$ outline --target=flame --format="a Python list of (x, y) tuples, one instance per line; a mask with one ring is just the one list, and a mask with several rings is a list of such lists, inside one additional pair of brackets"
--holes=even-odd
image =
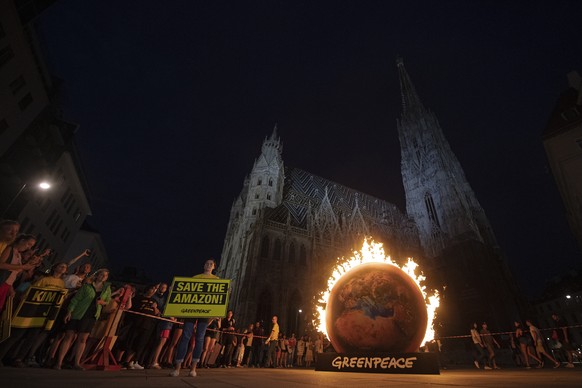
[(368, 263), (384, 263), (396, 266), (404, 272), (416, 283), (420, 290), (426, 303), (428, 319), (426, 332), (422, 344), (434, 339), (435, 335), (433, 324), (440, 302), (438, 291), (433, 290), (431, 295), (427, 294), (426, 286), (422, 283), (427, 279), (422, 273), (417, 275), (416, 272), (418, 264), (414, 262), (412, 258), (408, 258), (408, 262), (401, 267), (388, 256), (385, 255), (382, 243), (376, 243), (372, 240), (369, 244), (365, 238), (361, 251), (353, 251), (354, 255), (348, 259), (338, 260), (327, 283), (327, 289), (320, 293), (320, 297), (316, 307), (316, 312), (314, 320), (314, 325), (318, 331), (324, 333), (329, 340), (329, 336), (326, 327), (326, 307), (331, 291), (335, 285), (343, 275), (352, 269), (360, 265)]

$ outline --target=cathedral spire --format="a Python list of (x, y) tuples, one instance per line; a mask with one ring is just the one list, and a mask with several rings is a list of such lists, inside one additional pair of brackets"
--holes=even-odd
[(273, 141), (277, 141), (279, 140), (278, 133), (278, 123), (275, 123), (274, 128), (269, 140)]
[(399, 73), (400, 84), (401, 88), (402, 105), (403, 111), (403, 116), (411, 112), (416, 111), (420, 111), (424, 110), (422, 103), (408, 74), (404, 66), (403, 59), (399, 56), (396, 61)]

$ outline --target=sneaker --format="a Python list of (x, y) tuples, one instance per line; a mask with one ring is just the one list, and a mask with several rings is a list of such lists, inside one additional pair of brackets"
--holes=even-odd
[(197, 375), (196, 370), (190, 370), (190, 372), (188, 374), (189, 377), (196, 377)]
[(128, 369), (135, 370), (142, 370), (145, 368), (142, 366), (137, 362), (130, 362), (128, 366)]
[(570, 362), (566, 364), (566, 368), (574, 368), (574, 364)]
[(495, 365), (494, 369), (498, 370), (502, 369), (500, 367), (496, 366)]
[(484, 365), (484, 369), (487, 370), (492, 370), (492, 368), (486, 365), (485, 367)]
[(155, 363), (151, 365), (150, 368), (151, 369), (157, 369), (157, 370), (161, 369), (161, 365), (160, 367), (159, 363)]
[(478, 361), (474, 361), (474, 364), (477, 369), (481, 369), (480, 368)]
[(169, 376), (174, 377), (179, 377), (180, 373), (179, 370), (175, 369), (173, 370), (169, 373)]

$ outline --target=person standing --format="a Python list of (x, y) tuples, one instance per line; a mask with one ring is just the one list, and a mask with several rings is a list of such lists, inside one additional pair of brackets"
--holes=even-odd
[[(547, 357), (549, 359), (554, 363), (554, 368), (558, 368), (560, 365), (560, 363), (550, 355), (548, 353), (545, 349), (544, 344), (543, 338), (538, 328), (534, 326), (531, 320), (526, 320), (526, 324), (529, 328), (536, 350), (540, 359), (542, 358), (542, 355)], [(543, 367), (543, 360), (540, 366)]]
[(56, 365), (52, 368), (57, 369), (61, 369), (63, 360), (69, 349), (71, 344), (75, 341), (73, 369), (84, 370), (81, 364), (81, 358), (85, 349), (87, 340), (96, 322), (99, 317), (103, 306), (108, 304), (111, 297), (111, 290), (110, 285), (107, 281), (109, 274), (109, 270), (105, 269), (100, 269), (94, 274), (89, 283), (84, 284), (71, 300), (67, 308), (67, 312), (63, 320), (65, 324), (65, 336), (60, 346)]
[(251, 365), (252, 354), (253, 344), (254, 334), (253, 336), (254, 325), (250, 324), (248, 328), (244, 331), (245, 336), (243, 339), (243, 343), (245, 347), (244, 352), (244, 357), (242, 362), (243, 366), (247, 366), (247, 367)]
[(530, 357), (537, 361), (539, 366), (541, 367), (542, 363), (541, 359), (540, 359), (530, 351), (529, 347), (532, 343), (531, 338), (528, 333), (523, 332), (522, 326), (520, 322), (515, 321), (514, 324), (516, 328), (515, 337), (518, 343), (525, 362), (525, 368), (530, 369), (531, 367), (529, 363), (529, 357)]
[(223, 332), (222, 339), (222, 343), (225, 347), (223, 357), (221, 361), (221, 367), (225, 368), (231, 366), (232, 357), (236, 346), (236, 337), (234, 334), (236, 329), (235, 328), (236, 321), (233, 316), (233, 311), (229, 310), (227, 313), (227, 317), (223, 319), (221, 323), (221, 327)]
[(475, 321), (472, 325), (470, 332), (472, 340), (477, 357), (473, 360), (476, 368), (480, 368), (480, 364), (479, 362), (480, 360), (483, 364), (484, 369), (491, 369), (487, 363), (487, 356), (485, 353), (485, 346), (477, 328), (478, 326)]
[(297, 347), (296, 351), (297, 355), (297, 360), (296, 365), (299, 366), (303, 366), (303, 362), (302, 361), (305, 351), (305, 341), (304, 336), (301, 336), (298, 341), (297, 343)]
[[(197, 376), (196, 369), (203, 349), (205, 333), (209, 322), (209, 320), (200, 318), (198, 319), (188, 319), (184, 322), (182, 335), (178, 343), (174, 363), (174, 370), (170, 371), (170, 376), (177, 377), (180, 375), (181, 365), (185, 358), (189, 342), (193, 334), (195, 322), (197, 326), (196, 330), (195, 345), (192, 355), (192, 362), (191, 369), (187, 376), (193, 377)], [(207, 259), (204, 265), (204, 272), (201, 274), (193, 276), (195, 278), (218, 279), (218, 277), (212, 273), (216, 266), (214, 259)]]
[(288, 361), (287, 365), (292, 368), (293, 364), (296, 350), (297, 340), (295, 336), (295, 333), (292, 333), (291, 336), (288, 341), (289, 345)]
[(317, 338), (314, 344), (314, 359), (315, 363), (317, 363), (318, 357), (323, 353), (324, 349), (323, 335), (319, 333), (318, 332), (317, 337)]
[[(495, 358), (495, 347), (500, 348), (499, 344), (488, 329), (487, 323), (483, 321), (482, 325), (482, 329), (480, 333), (485, 349), (487, 349), (489, 356), (488, 358), (489, 362), (489, 367), (495, 369), (502, 369), (497, 366)], [(483, 368), (486, 369), (488, 368)]]
[(0, 256), (6, 248), (13, 243), (17, 236), (20, 228), (20, 224), (16, 221), (12, 220), (2, 220), (0, 223)]
[(258, 368), (261, 366), (261, 351), (263, 346), (263, 342), (264, 330), (261, 326), (261, 322), (257, 321), (253, 330), (253, 334), (252, 353), (252, 365)]
[(269, 367), (274, 368), (276, 365), (276, 350), (278, 342), (279, 332), (278, 317), (273, 315), (272, 320), (272, 328), (270, 333), (268, 337), (264, 343), (269, 346), (267, 356), (265, 363), (265, 367)]
[(555, 327), (552, 333), (552, 338), (558, 341), (561, 347), (558, 349), (562, 352), (565, 353), (568, 361), (566, 365), (567, 368), (574, 368), (573, 359), (572, 355), (575, 351), (570, 342), (569, 330), (556, 313), (552, 313), (552, 317)]
[(0, 256), (0, 313), (2, 312), (7, 298), (15, 296), (14, 284), (20, 272), (34, 268), (34, 264), (22, 264), (22, 253), (32, 248), (36, 243), (36, 237), (27, 234), (17, 236), (14, 240), (14, 242), (5, 248)]

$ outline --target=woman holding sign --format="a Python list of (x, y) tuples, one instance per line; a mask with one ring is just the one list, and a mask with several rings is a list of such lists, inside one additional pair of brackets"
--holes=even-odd
[[(199, 361), (203, 349), (205, 333), (209, 322), (209, 320), (205, 318), (203, 319), (186, 319), (183, 326), (183, 332), (176, 349), (176, 354), (174, 362), (174, 369), (169, 375), (173, 377), (179, 377), (181, 366), (185, 358), (189, 342), (192, 336), (194, 329), (194, 324), (197, 324), (195, 343), (195, 345), (192, 356), (192, 365), (188, 376), (192, 377), (196, 377), (196, 367)], [(218, 276), (211, 273), (215, 268), (216, 264), (213, 259), (207, 259), (204, 265), (204, 272), (201, 274), (193, 276), (197, 278), (218, 279)]]

